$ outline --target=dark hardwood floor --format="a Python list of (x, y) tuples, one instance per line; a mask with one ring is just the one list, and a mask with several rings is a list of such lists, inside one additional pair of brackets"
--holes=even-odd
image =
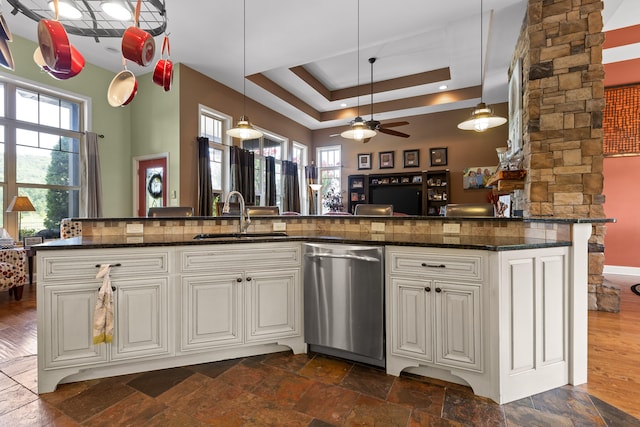
[(288, 352), (61, 385), (52, 393), (37, 395), (35, 286), (26, 285), (22, 301), (11, 300), (6, 291), (0, 294), (0, 426), (207, 426), (366, 426), (575, 426), (640, 426), (640, 388), (640, 370), (636, 365), (640, 351), (640, 298), (629, 291), (630, 284), (640, 282), (640, 278), (608, 275), (608, 279), (620, 285), (623, 292), (622, 313), (589, 312), (589, 383), (577, 387), (567, 386), (504, 405), (473, 395), (469, 389), (458, 385), (409, 376), (393, 377), (381, 370), (316, 354), (294, 355)]

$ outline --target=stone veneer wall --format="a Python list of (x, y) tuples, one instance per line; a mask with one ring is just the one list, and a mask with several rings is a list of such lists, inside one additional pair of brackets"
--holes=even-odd
[[(527, 13), (514, 55), (514, 63), (518, 58), (522, 60), (523, 80), (523, 135), (524, 167), (529, 171), (525, 183), (524, 217), (545, 216), (567, 218), (603, 218), (603, 140), (602, 117), (604, 106), (604, 69), (602, 63), (602, 44), (604, 40), (602, 17), (603, 2), (599, 0), (529, 0)], [(589, 308), (607, 311), (619, 311), (619, 290), (603, 287), (604, 247), (605, 225), (596, 225), (590, 240), (589, 267)]]

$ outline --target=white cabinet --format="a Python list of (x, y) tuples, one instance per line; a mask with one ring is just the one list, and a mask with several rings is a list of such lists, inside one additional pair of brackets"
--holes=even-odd
[(43, 290), (42, 303), (38, 302), (39, 316), (38, 338), (44, 345), (38, 349), (39, 361), (47, 369), (71, 366), (79, 366), (107, 362), (107, 353), (105, 345), (93, 345), (93, 315), (98, 293), (98, 286), (95, 282), (45, 286)]
[(437, 366), (454, 367), (482, 372), (481, 290), (484, 259), (480, 256), (463, 256), (456, 254), (449, 255), (422, 250), (405, 248), (388, 250), (387, 255), (389, 276), (387, 280), (387, 309), (390, 314), (390, 322), (388, 326), (391, 358), (388, 358), (387, 371), (397, 375), (403, 367), (403, 360), (393, 359), (394, 355), (406, 357)]
[(233, 345), (243, 342), (242, 320), (243, 314), (242, 298), (243, 294), (242, 280), (242, 272), (232, 273), (203, 275), (182, 277), (182, 335), (181, 350), (185, 351), (211, 348), (216, 346)]
[(490, 398), (499, 403), (509, 402), (567, 384), (571, 358), (568, 345), (570, 341), (569, 320), (570, 292), (569, 247), (561, 247), (500, 251), (400, 247), (388, 246), (386, 254), (387, 280), (387, 372), (396, 375), (406, 369), (413, 373), (470, 385), (476, 394)]
[(168, 325), (169, 317), (168, 288), (169, 282), (167, 277), (160, 277), (146, 279), (140, 278), (132, 280), (113, 280), (112, 285), (115, 289), (115, 316), (113, 340), (111, 347), (111, 360), (120, 360), (167, 354), (170, 352), (169, 345), (169, 330)]
[(185, 352), (205, 350), (223, 346), (281, 342), (288, 339), (295, 340), (287, 343), (297, 352), (305, 350), (302, 334), (301, 248), (299, 243), (263, 243), (259, 244), (240, 244), (201, 246), (181, 250), (179, 256), (182, 275), (182, 322), (180, 351)]
[[(169, 330), (173, 317), (169, 302), (169, 267), (170, 255), (167, 249), (141, 248), (137, 249), (59, 250), (38, 252), (38, 316), (39, 392), (52, 391), (61, 379), (87, 369), (99, 367), (122, 361), (166, 357), (172, 354), (172, 336)], [(99, 289), (103, 280), (94, 278), (100, 264), (111, 264), (111, 283), (114, 290), (114, 330), (112, 343), (93, 344), (93, 317)]]

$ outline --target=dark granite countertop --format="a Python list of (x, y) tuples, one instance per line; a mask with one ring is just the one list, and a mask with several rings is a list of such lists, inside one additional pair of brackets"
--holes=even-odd
[(321, 242), (328, 243), (389, 245), (448, 248), (500, 251), (550, 247), (571, 246), (571, 242), (520, 237), (504, 237), (459, 235), (445, 235), (439, 234), (421, 235), (402, 233), (372, 233), (341, 232), (328, 235), (322, 235), (314, 233), (292, 233), (286, 236), (269, 236), (236, 238), (230, 237), (198, 240), (194, 240), (194, 235), (172, 234), (159, 235), (129, 236), (80, 237), (51, 241), (33, 247), (36, 251), (47, 250), (74, 249), (88, 249), (134, 247), (172, 246), (187, 246), (236, 243), (258, 243), (292, 241)]
[[(526, 222), (565, 223), (605, 223), (616, 222), (616, 218), (571, 218), (549, 217), (530, 217), (524, 218), (520, 217), (506, 218), (475, 216), (477, 217), (455, 217), (433, 216), (397, 216), (383, 217), (375, 216), (331, 215), (291, 216), (287, 215), (271, 216), (259, 216), (255, 215), (251, 218), (271, 219), (279, 221), (302, 219), (327, 220), (344, 219), (381, 219), (395, 221), (418, 220), (437, 220), (450, 222), (471, 221), (484, 221), (507, 222), (515, 221)], [(237, 216), (212, 217), (192, 216), (194, 217), (133, 217), (111, 218), (71, 218), (70, 221), (87, 222), (116, 222), (127, 221), (138, 222), (157, 221), (180, 220), (192, 221), (213, 220), (230, 220), (237, 219)]]

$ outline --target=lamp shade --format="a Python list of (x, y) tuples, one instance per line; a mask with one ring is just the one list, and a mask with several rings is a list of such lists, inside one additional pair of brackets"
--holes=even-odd
[(458, 128), (462, 130), (473, 130), (478, 132), (482, 132), (490, 128), (500, 126), (507, 122), (506, 118), (493, 115), (492, 111), (485, 103), (481, 102), (476, 107), (472, 113), (470, 118), (467, 120), (458, 124)]
[(262, 137), (263, 133), (252, 126), (247, 116), (242, 116), (235, 127), (226, 131), (227, 135), (236, 138), (243, 140), (248, 139), (254, 139)]
[(355, 118), (353, 123), (350, 129), (341, 133), (340, 135), (345, 138), (360, 141), (371, 138), (377, 134), (374, 130), (367, 128), (366, 124), (362, 118), (358, 116)]
[(6, 212), (19, 212), (34, 211), (36, 210), (27, 196), (14, 196), (7, 209)]

